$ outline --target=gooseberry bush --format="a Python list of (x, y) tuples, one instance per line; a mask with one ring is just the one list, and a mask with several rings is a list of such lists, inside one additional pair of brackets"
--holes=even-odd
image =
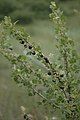
[[(50, 109), (55, 110), (57, 110), (56, 109), (61, 111), (61, 120), (80, 120), (80, 90), (79, 71), (79, 57), (75, 49), (74, 42), (72, 39), (70, 39), (68, 35), (64, 17), (63, 13), (54, 2), (51, 2), (50, 9), (51, 7), (52, 12), (49, 16), (53, 23), (54, 27), (55, 35), (55, 39), (57, 42), (56, 49), (58, 49), (59, 53), (58, 62), (52, 63), (49, 59), (49, 58), (45, 56), (40, 47), (35, 44), (32, 44), (29, 39), (30, 38), (29, 34), (27, 34), (25, 30), (20, 28), (20, 29), (15, 26), (17, 22), (13, 23), (12, 22), (10, 18), (11, 17), (5, 17), (3, 21), (1, 22), (0, 27), (0, 53), (7, 58), (10, 62), (12, 66), (12, 76), (13, 78), (16, 82), (17, 83), (26, 87), (29, 96), (33, 96), (37, 94), (37, 95), (41, 97), (39, 104), (46, 105), (44, 106), (49, 106)], [(18, 41), (21, 46), (22, 51), (19, 52), (15, 51), (15, 46), (10, 42), (11, 40)], [(46, 69), (44, 71), (43, 67), (44, 68)]]

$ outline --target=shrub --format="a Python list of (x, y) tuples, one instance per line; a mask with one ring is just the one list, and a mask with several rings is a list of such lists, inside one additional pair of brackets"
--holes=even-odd
[[(61, 111), (61, 120), (79, 120), (80, 118), (80, 97), (79, 93), (80, 91), (79, 84), (80, 86), (79, 75), (79, 58), (74, 48), (74, 42), (68, 37), (67, 30), (65, 27), (65, 22), (64, 18), (63, 13), (57, 6), (54, 2), (51, 2), (51, 6), (50, 7), (52, 11), (50, 15), (51, 20), (53, 21), (55, 29), (55, 38), (57, 41), (57, 47), (60, 54), (58, 59), (59, 63), (54, 64), (53, 62), (52, 64), (48, 57), (47, 58), (41, 50), (40, 47), (30, 43), (29, 38), (30, 36), (22, 29), (17, 29), (15, 25), (17, 23), (12, 23), (10, 18), (9, 17), (5, 17), (4, 22), (3, 20), (0, 26), (1, 28), (0, 37), (0, 52), (11, 62), (13, 70), (13, 77), (14, 79), (17, 83), (27, 87), (27, 89), (29, 96), (34, 96), (35, 94), (39, 95), (42, 99), (39, 100), (42, 100), (38, 103), (48, 107), (48, 109), (56, 110), (56, 109)], [(25, 53), (24, 54), (16, 53), (14, 51), (11, 44), (7, 42), (13, 38), (19, 41), (19, 43), (23, 45), (25, 49)], [(37, 63), (41, 64), (45, 67), (46, 71), (43, 70)], [(40, 86), (43, 86), (44, 89), (40, 89)], [(36, 62), (33, 61), (36, 60)]]

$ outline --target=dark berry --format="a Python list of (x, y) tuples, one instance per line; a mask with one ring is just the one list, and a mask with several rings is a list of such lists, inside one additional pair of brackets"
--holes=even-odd
[(47, 101), (45, 100), (41, 101), (44, 103)]
[(43, 57), (42, 53), (40, 56), (41, 57)]
[(15, 33), (15, 36), (17, 36), (17, 33)]
[(52, 82), (57, 82), (54, 80), (52, 80)]
[(51, 75), (51, 73), (52, 72), (48, 71), (48, 75)]
[(63, 91), (64, 87), (65, 86), (60, 86), (60, 90), (61, 88)]
[(25, 113), (24, 115), (24, 119), (26, 119), (27, 115)]
[(34, 56), (36, 54), (34, 50), (32, 53)]
[(32, 49), (32, 47), (33, 46), (29, 45), (29, 49)]
[(22, 40), (22, 38), (19, 38), (19, 40)]
[(64, 77), (63, 73), (62, 75), (61, 73), (60, 77)]
[(27, 48), (27, 45), (25, 43), (24, 47)]
[(10, 48), (8, 49), (12, 50), (14, 49)]
[(47, 57), (44, 57), (44, 60), (47, 62), (45, 63), (49, 63), (49, 61)]
[(22, 44), (24, 44), (24, 41), (19, 42)]
[(56, 72), (52, 73), (55, 75), (56, 75)]
[(57, 79), (60, 79), (59, 76), (56, 76)]

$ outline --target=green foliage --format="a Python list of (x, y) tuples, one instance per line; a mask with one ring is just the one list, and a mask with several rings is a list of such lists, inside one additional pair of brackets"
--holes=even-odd
[(50, 0), (48, 0), (46, 3), (46, 0), (36, 0), (38, 1), (30, 0), (29, 1), (23, 0), (18, 0), (20, 1), (16, 0), (11, 0), (13, 1), (9, 0), (1, 0), (0, 3), (0, 18), (2, 21), (4, 15), (5, 16), (12, 16), (10, 17), (14, 20), (18, 20), (21, 22), (19, 23), (25, 24), (25, 23), (27, 24), (32, 23), (34, 19), (39, 19), (37, 18), (42, 19), (48, 18), (49, 9), (48, 8)]
[[(50, 17), (53, 22), (56, 36), (55, 35), (55, 40), (57, 40), (57, 48), (60, 54), (58, 59), (59, 63), (54, 64), (53, 62), (52, 64), (48, 57), (45, 56), (40, 47), (30, 43), (29, 38), (31, 37), (23, 30), (25, 29), (17, 29), (16, 26), (16, 22), (12, 24), (10, 17), (5, 17), (0, 26), (1, 31), (0, 32), (0, 52), (11, 62), (13, 71), (13, 75), (12, 76), (15, 81), (19, 84), (27, 87), (28, 92), (29, 96), (33, 96), (36, 94), (40, 96), (42, 100), (38, 103), (47, 106), (51, 109), (55, 109), (53, 110), (59, 109), (61, 112), (61, 119), (64, 120), (79, 120), (80, 118), (80, 96), (79, 91), (80, 93), (80, 86), (79, 88), (80, 83), (79, 78), (79, 58), (74, 48), (74, 42), (68, 37), (67, 30), (65, 27), (65, 22), (64, 18), (63, 13), (57, 6), (54, 2), (52, 2), (50, 7), (52, 11), (50, 15)], [(14, 46), (9, 44), (8, 44), (11, 39), (18, 40), (20, 44), (24, 47), (25, 50), (22, 50), (22, 53), (15, 53)], [(45, 69), (44, 71), (39, 65), (40, 63)]]
[(15, 10), (16, 10), (17, 6), (16, 0), (11, 0), (13, 1), (9, 0), (0, 0), (0, 19), (2, 19), (5, 15), (9, 15), (11, 13)]
[[(36, 1), (32, 0), (0, 0), (0, 19), (1, 21), (4, 17), (5, 16), (11, 16), (11, 17), (14, 21), (19, 20), (19, 23), (24, 24), (29, 24), (33, 22), (34, 20), (39, 19), (48, 19), (48, 15), (50, 11), (51, 13), (51, 11), (48, 6), (49, 6), (51, 0), (34, 0)], [(71, 1), (73, 0), (66, 1), (64, 0), (65, 2), (60, 2), (62, 1), (60, 0), (54, 0), (58, 2), (64, 12), (65, 15), (67, 16), (71, 16), (75, 15), (75, 14), (79, 9), (79, 7), (80, 1), (78, 0), (75, 2), (75, 0)], [(68, 5), (66, 8), (66, 6), (65, 1)]]

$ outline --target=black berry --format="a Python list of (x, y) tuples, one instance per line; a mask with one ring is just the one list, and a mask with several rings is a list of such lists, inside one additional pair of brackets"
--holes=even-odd
[(19, 40), (22, 40), (22, 38), (19, 38)]
[(52, 82), (57, 82), (54, 80), (52, 80)]
[(12, 50), (14, 49), (10, 48), (8, 49)]
[(24, 115), (24, 119), (26, 119), (27, 115), (25, 113)]
[(15, 33), (15, 36), (17, 36), (17, 33)]
[(51, 75), (51, 73), (52, 72), (48, 71), (48, 75)]
[(44, 60), (47, 62), (45, 63), (49, 63), (49, 61), (47, 57), (44, 57)]
[(27, 45), (25, 43), (24, 47), (27, 48)]
[(41, 101), (44, 103), (47, 101), (45, 100)]
[(36, 54), (34, 50), (32, 53), (34, 56)]
[(22, 44), (24, 44), (24, 41), (19, 42)]
[(56, 75), (56, 72), (52, 73), (55, 75)]
[(60, 86), (60, 90), (61, 88), (63, 91), (64, 87), (65, 86)]
[(43, 57), (42, 53), (40, 56), (41, 57)]
[(32, 47), (33, 46), (29, 45), (29, 49), (32, 49)]
[(64, 77), (63, 73), (62, 75), (61, 73), (60, 77)]

